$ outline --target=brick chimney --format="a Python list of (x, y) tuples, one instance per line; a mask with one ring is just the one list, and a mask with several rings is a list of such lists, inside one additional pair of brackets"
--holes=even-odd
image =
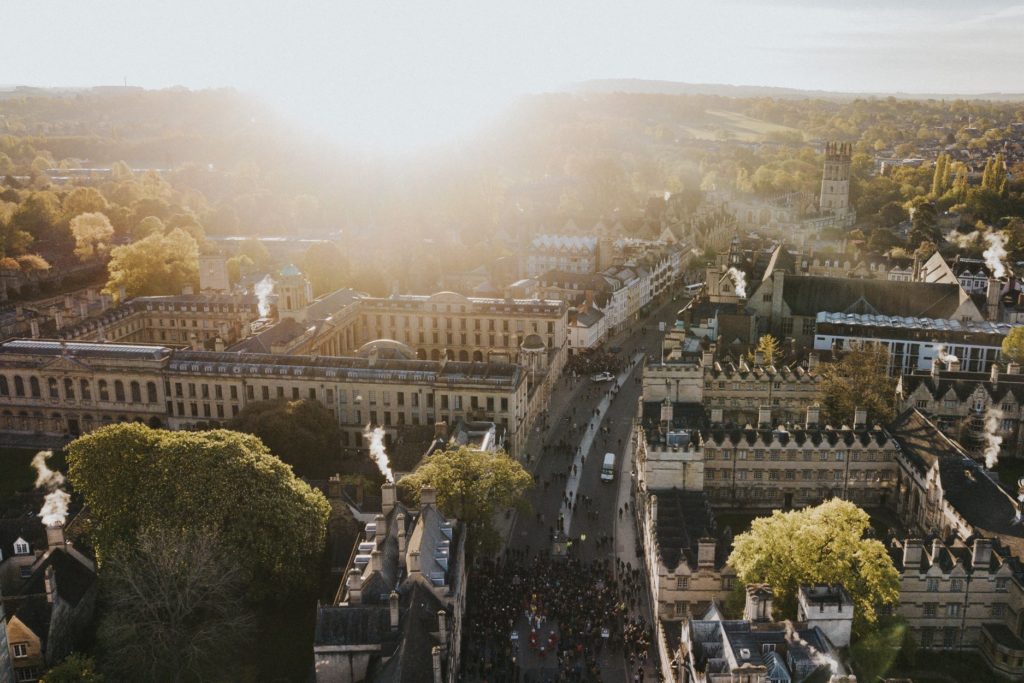
[(420, 500), (420, 504), (421, 512), (430, 506), (436, 506), (436, 489), (430, 486), (426, 486), (421, 489)]
[(435, 645), (432, 649), (433, 683), (443, 683), (442, 675), (441, 656), (441, 648)]
[(697, 560), (698, 568), (714, 568), (715, 560), (716, 542), (714, 538), (705, 537), (698, 540), (698, 555)]
[(921, 539), (911, 538), (907, 538), (904, 543), (903, 554), (903, 565), (905, 569), (913, 567), (918, 568), (921, 562), (923, 551), (923, 545)]
[(960, 372), (961, 363), (958, 357), (952, 357), (947, 363), (947, 371), (954, 373)]
[(380, 551), (376, 549), (370, 552), (370, 557), (371, 555), (369, 566), (371, 572), (378, 572), (382, 571), (382, 555)]
[(991, 561), (992, 551), (992, 543), (991, 539), (978, 538), (974, 540), (972, 556), (972, 567), (975, 569), (984, 569), (988, 567)]
[(394, 507), (396, 502), (396, 488), (394, 482), (387, 482), (381, 486), (382, 504), (382, 512), (384, 516), (388, 516)]
[(58, 523), (56, 524), (51, 524), (46, 526), (46, 533), (48, 549), (52, 551), (56, 549), (64, 549), (66, 543), (65, 536), (62, 524)]
[(379, 514), (375, 516), (375, 540), (379, 543), (386, 537), (387, 531), (387, 527), (385, 518), (383, 514)]
[(226, 349), (225, 343), (222, 337), (219, 334), (214, 341), (214, 350), (218, 352), (222, 352)]
[(772, 424), (771, 406), (760, 406), (758, 412), (758, 428), (771, 428)]
[(442, 609), (437, 611), (438, 627), (438, 636), (441, 643), (446, 644), (447, 642), (447, 626), (446, 622), (447, 616), (446, 611)]
[(400, 618), (399, 607), (399, 596), (397, 592), (392, 591), (389, 596), (389, 606), (390, 626), (391, 630), (398, 630)]
[(986, 319), (990, 321), (998, 321), (999, 316), (1001, 289), (1001, 282), (995, 278), (989, 277), (986, 293)]
[(342, 487), (340, 478), (340, 474), (334, 474), (329, 477), (328, 482), (328, 499), (337, 499), (341, 498), (342, 491)]
[(813, 429), (819, 427), (820, 417), (820, 407), (818, 404), (814, 404), (807, 407), (805, 426), (808, 429)]
[(995, 387), (998, 383), (999, 377), (1000, 372), (998, 363), (993, 363), (990, 370), (990, 381)]
[(448, 436), (448, 427), (446, 422), (442, 421), (437, 421), (434, 425), (434, 438), (437, 440), (446, 440)]
[(353, 568), (349, 570), (346, 582), (346, 587), (348, 590), (350, 604), (361, 604), (362, 575), (359, 569)]

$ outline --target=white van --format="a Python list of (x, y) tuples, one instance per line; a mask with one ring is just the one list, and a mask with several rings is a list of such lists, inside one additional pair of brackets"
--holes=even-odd
[(605, 454), (600, 477), (602, 482), (609, 482), (613, 480), (615, 472), (615, 459), (616, 457), (614, 453), (609, 452)]

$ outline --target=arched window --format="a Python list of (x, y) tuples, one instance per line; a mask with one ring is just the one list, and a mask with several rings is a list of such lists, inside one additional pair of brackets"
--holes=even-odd
[(80, 380), (81, 398), (84, 400), (91, 400), (91, 389), (89, 380), (85, 379)]
[(34, 398), (41, 398), (41, 388), (40, 383), (38, 378), (33, 375), (30, 379), (30, 386), (31, 396)]
[(114, 386), (115, 390), (115, 400), (119, 402), (125, 402), (125, 394), (124, 385), (121, 380), (115, 380)]
[(149, 403), (156, 403), (158, 399), (156, 382), (147, 382), (147, 398)]
[(47, 381), (49, 398), (54, 399), (59, 399), (59, 390), (58, 383), (56, 378), (50, 377)]
[(0, 374), (0, 396), (9, 396), (9, 386), (8, 381), (6, 376)]
[(142, 403), (141, 391), (141, 387), (138, 381), (132, 381), (130, 384), (130, 390), (131, 400), (136, 403)]
[(24, 397), (25, 395), (24, 381), (22, 377), (18, 375), (15, 375), (14, 378), (15, 396), (20, 397)]
[(109, 401), (109, 397), (108, 384), (106, 380), (100, 379), (98, 383), (99, 396), (99, 400), (104, 401)]
[(64, 384), (65, 398), (69, 400), (74, 400), (75, 398), (74, 384), (73, 380), (69, 378), (64, 378)]

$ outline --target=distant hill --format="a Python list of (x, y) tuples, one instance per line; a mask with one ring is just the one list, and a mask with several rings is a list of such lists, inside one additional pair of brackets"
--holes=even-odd
[(1024, 93), (977, 93), (973, 94), (939, 93), (915, 93), (847, 92), (816, 90), (807, 90), (781, 87), (717, 84), (702, 84), (657, 80), (631, 79), (597, 79), (569, 85), (565, 90), (577, 93), (620, 93), (686, 95), (708, 95), (740, 98), (769, 97), (780, 99), (821, 99), (839, 101), (848, 101), (861, 98), (881, 98), (894, 97), (898, 99), (921, 100), (953, 100), (958, 99), (1024, 102)]

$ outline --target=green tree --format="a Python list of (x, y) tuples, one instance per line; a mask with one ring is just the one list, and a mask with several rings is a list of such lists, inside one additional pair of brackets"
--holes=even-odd
[(324, 496), (301, 481), (254, 436), (226, 430), (180, 432), (152, 429), (140, 424), (118, 424), (101, 428), (72, 442), (67, 448), (70, 481), (89, 507), (93, 524), (92, 538), (101, 560), (116, 553), (120, 543), (132, 545), (156, 531), (209, 529), (218, 532), (223, 556), (250, 577), (249, 594), (283, 595), (289, 588), (307, 586), (324, 546), (326, 525), (330, 508)]
[(819, 386), (819, 394), (824, 410), (826, 420), (833, 425), (852, 424), (856, 407), (866, 408), (869, 421), (887, 423), (895, 417), (895, 381), (887, 373), (890, 358), (887, 350), (883, 345), (865, 344), (843, 353), (839, 360), (822, 365)]
[(247, 403), (239, 415), (229, 425), (231, 429), (256, 435), (279, 459), (292, 466), (300, 476), (322, 478), (341, 471), (340, 446), (341, 436), (337, 421), (331, 412), (317, 401), (304, 399), (292, 401), (260, 401)]
[(109, 251), (114, 234), (114, 230), (107, 216), (98, 212), (84, 213), (75, 216), (70, 223), (70, 228), (76, 242), (75, 253), (83, 262), (96, 257), (102, 257)]
[(514, 507), (524, 510), (527, 503), (523, 495), (532, 485), (532, 477), (519, 463), (504, 453), (489, 453), (463, 447), (435, 453), (427, 457), (417, 470), (399, 480), (398, 485), (405, 499), (418, 501), (421, 488), (428, 485), (436, 489), (439, 507), (447, 515), (458, 519), (468, 526), (471, 555), (486, 554), (497, 549), (501, 542), (493, 523), (496, 513), (505, 508)]
[(69, 219), (84, 213), (104, 212), (109, 206), (107, 201), (99, 191), (91, 187), (77, 187), (64, 197), (62, 205), (64, 214)]
[(750, 530), (735, 537), (729, 564), (736, 569), (739, 581), (744, 584), (768, 583), (774, 591), (776, 605), (784, 618), (796, 618), (797, 590), (801, 584), (841, 584), (850, 594), (855, 607), (854, 630), (862, 634), (877, 620), (876, 607), (895, 604), (899, 597), (899, 576), (883, 543), (866, 537), (870, 527), (870, 519), (866, 512), (852, 503), (839, 499), (833, 499), (812, 508), (789, 512), (775, 511), (771, 516), (754, 519)]
[(880, 208), (877, 215), (877, 221), (880, 227), (893, 227), (898, 225), (907, 219), (907, 211), (900, 202), (894, 201), (887, 203)]
[(77, 652), (71, 654), (59, 664), (46, 671), (44, 677), (40, 679), (40, 683), (105, 683), (105, 677), (98, 672), (94, 660), (90, 657)]
[(944, 239), (938, 225), (937, 209), (934, 203), (924, 202), (918, 205), (913, 212), (911, 229), (908, 238), (910, 246), (915, 247), (926, 240), (939, 245)]
[(105, 559), (100, 577), (105, 609), (97, 631), (104, 670), (117, 680), (184, 681), (225, 680), (224, 676), (235, 669), (238, 656), (243, 647), (250, 644), (255, 624), (254, 614), (246, 605), (246, 577), (241, 568), (222, 552), (218, 535), (208, 530), (184, 530), (156, 528), (131, 544), (122, 543)]
[(1001, 353), (1004, 360), (1020, 363), (1024, 362), (1024, 327), (1013, 327), (1004, 339), (1001, 346)]
[(162, 220), (154, 216), (147, 216), (140, 221), (132, 230), (131, 237), (133, 241), (138, 241), (155, 234), (161, 234), (165, 232), (166, 227)]
[(179, 229), (166, 234), (153, 234), (139, 241), (113, 248), (108, 266), (109, 277), (105, 291), (113, 293), (123, 286), (128, 296), (179, 294), (187, 283), (198, 289), (198, 246), (192, 237)]

